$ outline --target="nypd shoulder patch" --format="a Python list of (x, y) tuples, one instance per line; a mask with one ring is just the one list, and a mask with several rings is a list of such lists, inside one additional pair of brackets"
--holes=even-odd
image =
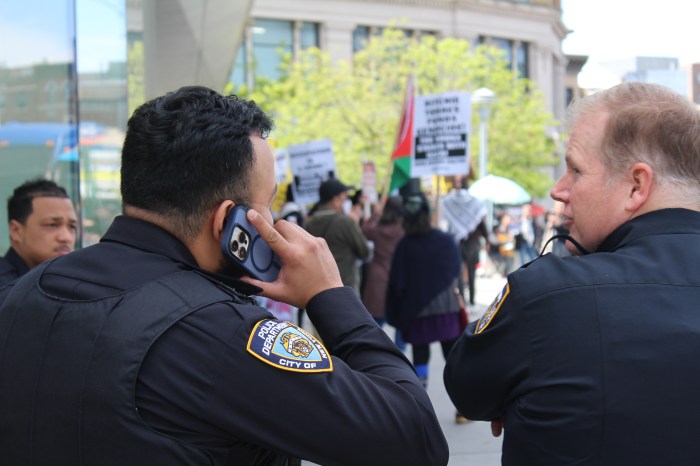
[(329, 372), (333, 371), (332, 360), (326, 349), (317, 339), (301, 328), (294, 325), (289, 322), (266, 319), (257, 323), (253, 329), (248, 340), (247, 351), (260, 360), (274, 367), (288, 371), (301, 372)]
[(508, 282), (495, 298), (493, 302), (492, 302), (479, 320), (474, 332), (476, 334), (483, 332), (488, 326), (491, 322), (502, 306), (510, 292)]

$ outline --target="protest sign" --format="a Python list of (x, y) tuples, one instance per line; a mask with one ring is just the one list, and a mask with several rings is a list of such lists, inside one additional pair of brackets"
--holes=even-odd
[(301, 205), (313, 204), (319, 200), (319, 186), (324, 180), (335, 176), (336, 167), (332, 147), (332, 140), (319, 140), (306, 143), (288, 146), (287, 150), (289, 157), (289, 162), (293, 178), (295, 197), (297, 203)]
[(362, 191), (363, 193), (371, 203), (376, 203), (378, 199), (377, 190), (377, 177), (375, 164), (371, 161), (363, 162), (362, 183)]
[(471, 94), (464, 92), (451, 92), (447, 93), (417, 96), (415, 102), (414, 125), (414, 154), (411, 165), (411, 177), (417, 177), (431, 175), (447, 175), (466, 174), (469, 170), (468, 152), (471, 126)]
[(275, 170), (276, 178), (278, 185), (286, 183), (287, 179), (287, 174), (289, 167), (287, 149), (279, 149), (275, 151)]

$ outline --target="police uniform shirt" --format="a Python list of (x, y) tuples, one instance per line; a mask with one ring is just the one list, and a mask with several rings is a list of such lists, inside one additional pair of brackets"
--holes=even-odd
[(443, 374), (447, 391), (461, 413), (472, 420), (504, 419), (503, 465), (675, 465), (700, 464), (700, 406), (697, 402), (700, 385), (700, 212), (670, 208), (646, 214), (625, 223), (604, 240), (596, 254), (564, 258), (549, 254), (508, 276), (507, 285), (479, 321), (471, 323), (450, 354)]
[[(188, 314), (157, 338), (142, 363), (134, 392), (139, 415), (154, 430), (210, 452), (213, 458), (227, 458), (226, 465), (286, 465), (294, 456), (325, 465), (447, 464), (448, 448), (429, 399), (405, 357), (368, 315), (350, 287), (324, 291), (308, 302), (307, 311), (323, 339), (296, 349), (331, 355), (316, 366), (305, 366), (301, 358), (271, 359), (267, 335), (282, 326), (291, 330), (284, 344), (297, 345), (305, 334), (277, 321), (266, 310), (250, 304), (216, 303)], [(137, 288), (160, 277), (197, 267), (193, 257), (182, 243), (155, 225), (129, 217), (117, 217), (100, 243), (49, 262), (41, 278), (42, 288), (52, 295), (71, 300), (94, 299)], [(239, 291), (254, 292), (256, 288), (239, 281), (234, 285)], [(186, 295), (188, 290), (172, 290)]]
[(4, 257), (0, 257), (0, 288), (28, 272), (29, 268), (13, 248), (9, 248)]

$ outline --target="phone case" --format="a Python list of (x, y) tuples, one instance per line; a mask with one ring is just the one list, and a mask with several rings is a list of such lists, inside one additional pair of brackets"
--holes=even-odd
[(221, 248), (226, 257), (241, 268), (245, 273), (259, 280), (269, 282), (273, 281), (277, 278), (281, 265), (278, 257), (263, 240), (259, 233), (248, 221), (246, 216), (247, 208), (241, 205), (236, 205), (230, 210), (225, 223), (221, 243)]

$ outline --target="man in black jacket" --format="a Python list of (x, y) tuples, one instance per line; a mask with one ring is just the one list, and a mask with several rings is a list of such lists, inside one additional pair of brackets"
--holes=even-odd
[(550, 192), (554, 199), (563, 203), (564, 226), (571, 232), (567, 247), (574, 258), (547, 254), (508, 276), (507, 285), (480, 319), (467, 329), (450, 354), (444, 374), (447, 390), (459, 410), (468, 418), (491, 421), (495, 436), (504, 428), (503, 465), (618, 465), (697, 464), (700, 460), (700, 406), (696, 400), (700, 389), (700, 273), (700, 114), (691, 102), (663, 86), (629, 82), (582, 99), (571, 107), (571, 131), (566, 155), (567, 171)]
[(46, 260), (69, 253), (74, 249), (78, 225), (77, 217), (72, 203), (65, 189), (50, 180), (37, 179), (26, 182), (14, 189), (12, 196), (8, 200), (8, 227), (10, 235), (10, 246), (4, 257), (0, 257), (0, 288)]
[[(130, 117), (122, 154), (122, 191), (125, 215), (116, 218), (100, 243), (38, 266), (14, 284), (0, 310), (0, 454), (5, 464), (100, 465), (295, 465), (300, 457), (323, 465), (444, 465), (448, 457), (447, 445), (431, 405), (408, 361), (375, 323), (350, 288), (344, 288), (331, 253), (323, 242), (292, 223), (280, 221), (273, 228), (270, 209), (276, 189), (272, 152), (265, 138), (273, 122), (255, 103), (221, 95), (203, 87), (187, 87), (145, 103)], [(238, 203), (250, 207), (248, 218), (284, 264), (275, 283), (263, 283), (245, 276), (227, 261), (219, 246), (227, 213)], [(306, 309), (324, 342), (255, 305), (250, 295), (257, 293)]]

